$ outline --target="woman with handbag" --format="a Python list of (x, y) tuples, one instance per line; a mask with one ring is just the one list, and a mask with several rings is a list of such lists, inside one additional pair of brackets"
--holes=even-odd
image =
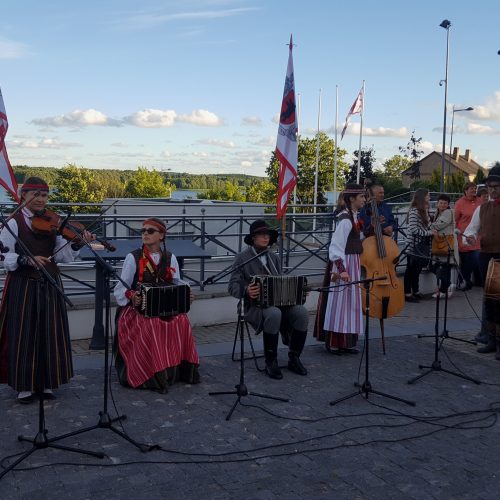
[(423, 297), (419, 290), (419, 279), (421, 271), (429, 263), (431, 251), (430, 246), (430, 238), (438, 232), (430, 227), (430, 218), (428, 213), (430, 200), (430, 195), (428, 189), (420, 188), (415, 191), (406, 219), (407, 225), (406, 229), (408, 249), (407, 264), (404, 276), (404, 282), (405, 300), (408, 302), (416, 302)]
[(452, 263), (458, 261), (455, 254), (456, 248), (454, 232), (454, 214), (450, 207), (450, 197), (446, 194), (440, 194), (437, 201), (437, 208), (431, 228), (438, 232), (433, 236), (432, 241), (431, 253), (435, 261), (435, 272), (439, 282), (439, 289), (432, 295), (435, 299), (439, 293), (441, 298), (445, 298), (447, 290), (450, 298), (453, 292), (450, 286), (451, 267)]

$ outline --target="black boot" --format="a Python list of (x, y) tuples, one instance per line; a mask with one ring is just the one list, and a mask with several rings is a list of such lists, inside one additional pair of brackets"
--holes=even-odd
[(305, 368), (300, 360), (300, 356), (304, 347), (307, 335), (307, 331), (293, 330), (290, 339), (288, 369), (293, 372), (303, 376), (307, 375), (307, 369)]
[(282, 379), (283, 377), (282, 373), (277, 361), (278, 334), (272, 334), (264, 332), (263, 337), (265, 360), (265, 372), (270, 378), (277, 379)]
[(496, 327), (496, 350), (495, 359), (500, 361), (500, 325), (495, 325)]
[(497, 351), (497, 346), (496, 337), (494, 334), (490, 333), (489, 335), (488, 342), (485, 346), (478, 348), (477, 351), (479, 353), (489, 353)]
[(474, 341), (478, 343), (485, 344), (487, 344), (489, 340), (489, 334), (486, 332), (481, 331), (474, 337)]

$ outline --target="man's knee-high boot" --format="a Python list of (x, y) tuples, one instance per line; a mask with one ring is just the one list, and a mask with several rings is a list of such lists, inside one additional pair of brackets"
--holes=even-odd
[(298, 374), (303, 376), (307, 375), (307, 369), (303, 365), (300, 359), (300, 356), (304, 347), (307, 335), (307, 331), (300, 331), (293, 329), (290, 340), (288, 357), (289, 355), (288, 369)]
[(263, 335), (263, 339), (265, 359), (265, 372), (270, 378), (277, 379), (282, 379), (282, 373), (277, 361), (277, 354), (278, 342), (279, 338), (278, 334), (272, 334), (264, 332)]

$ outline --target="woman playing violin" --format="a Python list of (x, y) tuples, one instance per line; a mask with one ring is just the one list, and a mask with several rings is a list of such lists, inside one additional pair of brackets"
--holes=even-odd
[(168, 386), (178, 380), (188, 383), (196, 383), (200, 381), (198, 370), (199, 362), (191, 326), (187, 315), (183, 313), (168, 317), (145, 317), (135, 308), (141, 303), (141, 298), (135, 291), (138, 283), (160, 286), (170, 284), (175, 279), (180, 279), (179, 267), (176, 256), (166, 250), (165, 241), (167, 229), (164, 223), (160, 219), (152, 217), (144, 221), (141, 231), (143, 246), (125, 256), (120, 282), (116, 285), (114, 293), (117, 302), (120, 307), (117, 312), (117, 336), (116, 365), (121, 385), (154, 390), (165, 394), (168, 390)]
[[(32, 227), (33, 214), (44, 210), (48, 200), (49, 188), (46, 182), (38, 177), (29, 177), (20, 189), (21, 208), (0, 232), (0, 242), (10, 249), (4, 256), (4, 267), (8, 272), (0, 310), (0, 382), (7, 383), (18, 392), (18, 402), (29, 403), (33, 401), (35, 392), (42, 393), (47, 400), (55, 398), (52, 390), (69, 381), (73, 374), (70, 340), (66, 306), (61, 294), (49, 283), (45, 283), (39, 268), (43, 267), (62, 289), (57, 262), (73, 262), (83, 242), (70, 244), (60, 236), (53, 234), (37, 234)], [(85, 230), (82, 237), (89, 241), (95, 237)], [(32, 255), (27, 255), (16, 240), (15, 235)]]

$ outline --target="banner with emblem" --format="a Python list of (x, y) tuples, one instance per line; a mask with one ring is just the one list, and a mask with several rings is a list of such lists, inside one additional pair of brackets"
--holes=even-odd
[(18, 201), (17, 184), (8, 156), (5, 141), (8, 128), (8, 122), (1, 89), (0, 90), (0, 185), (2, 186)]
[(293, 47), (292, 35), (291, 34), (289, 46), (289, 56), (284, 88), (277, 139), (275, 154), (279, 162), (278, 193), (277, 198), (277, 220), (281, 219), (286, 212), (289, 198), (295, 187), (297, 182), (297, 169), (298, 149), (297, 136), (298, 128), (296, 113), (296, 106), (293, 63), (292, 51)]

